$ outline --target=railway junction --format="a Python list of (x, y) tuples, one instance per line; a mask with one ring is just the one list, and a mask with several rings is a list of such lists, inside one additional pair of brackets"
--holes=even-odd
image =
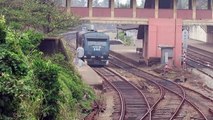
[[(102, 31), (110, 35), (110, 39), (118, 39), (118, 31), (124, 31), (125, 34), (132, 30), (138, 31), (133, 35), (137, 36), (134, 45), (127, 46), (122, 44), (116, 45), (111, 44), (110, 48), (109, 65), (102, 67), (90, 67), (85, 64), (77, 68), (86, 82), (95, 88), (103, 103), (84, 118), (88, 120), (92, 119), (101, 120), (171, 120), (213, 120), (213, 47), (213, 39), (212, 34), (213, 26), (213, 0), (141, 0), (144, 5), (138, 7), (139, 0), (134, 0), (126, 1), (127, 5), (124, 9), (119, 5), (119, 1), (113, 0), (109, 0), (105, 7), (96, 6), (94, 0), (86, 0), (86, 4), (81, 6), (71, 1), (66, 1), (65, 6), (68, 12), (81, 16), (81, 20), (86, 21), (96, 26), (98, 31)], [(75, 32), (68, 33), (63, 36), (66, 42), (75, 48)], [(106, 24), (110, 26), (114, 26), (113, 30), (109, 29)]]

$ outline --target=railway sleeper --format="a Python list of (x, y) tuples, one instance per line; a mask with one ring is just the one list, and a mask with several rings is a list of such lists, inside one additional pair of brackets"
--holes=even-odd
[(126, 94), (122, 94), (122, 97), (126, 99), (133, 100), (138, 100), (138, 101), (143, 99), (143, 97), (139, 94), (135, 95), (134, 93), (134, 95)]
[(131, 104), (136, 105), (134, 104), (141, 105), (147, 105), (145, 102), (141, 101), (126, 101), (125, 99), (125, 103), (131, 105)]
[(147, 112), (147, 110), (143, 109), (126, 109), (126, 114), (131, 114), (135, 115), (136, 113), (138, 115), (143, 114)]
[(145, 105), (139, 104), (141, 105), (137, 104), (126, 104), (126, 107), (134, 107), (145, 108), (143, 107), (147, 108), (147, 105)]
[(133, 90), (131, 91), (136, 91), (136, 89), (134, 87), (130, 86), (118, 86), (116, 85), (117, 88), (123, 90), (124, 90), (128, 91), (126, 90), (130, 91)]

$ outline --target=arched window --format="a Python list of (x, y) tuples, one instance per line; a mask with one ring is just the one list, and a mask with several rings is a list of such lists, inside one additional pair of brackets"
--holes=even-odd
[(71, 7), (88, 7), (88, 0), (71, 0)]
[(115, 8), (130, 8), (131, 7), (130, 0), (115, 0)]
[(93, 7), (104, 7), (109, 8), (109, 0), (93, 0), (92, 8)]

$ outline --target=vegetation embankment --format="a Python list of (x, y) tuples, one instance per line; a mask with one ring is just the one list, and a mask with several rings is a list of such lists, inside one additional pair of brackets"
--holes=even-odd
[(75, 71), (71, 63), (64, 60), (64, 56), (60, 54), (53, 55), (52, 57), (43, 57), (43, 53), (37, 49), (38, 46), (43, 38), (43, 35), (33, 30), (14, 31), (14, 29), (10, 27), (6, 26), (6, 22), (4, 17), (0, 16), (0, 119), (20, 119), (33, 120), (40, 119), (45, 120), (64, 119), (73, 119), (77, 118), (80, 110), (89, 108), (91, 102), (94, 98), (94, 94), (90, 88), (82, 83), (81, 78)]
[(123, 31), (122, 31), (118, 33), (118, 38), (123, 41), (124, 45), (130, 46), (130, 44), (131, 46), (133, 42), (132, 41), (131, 37), (126, 35), (127, 34)]

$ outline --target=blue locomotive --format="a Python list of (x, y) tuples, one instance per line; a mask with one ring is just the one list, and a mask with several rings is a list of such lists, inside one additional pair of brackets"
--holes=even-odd
[(91, 31), (82, 31), (77, 33), (76, 46), (79, 47), (83, 47), (84, 49), (84, 57), (83, 55), (82, 59), (87, 62), (88, 65), (97, 66), (103, 66), (108, 64), (109, 50), (110, 49), (109, 36), (101, 32)]

